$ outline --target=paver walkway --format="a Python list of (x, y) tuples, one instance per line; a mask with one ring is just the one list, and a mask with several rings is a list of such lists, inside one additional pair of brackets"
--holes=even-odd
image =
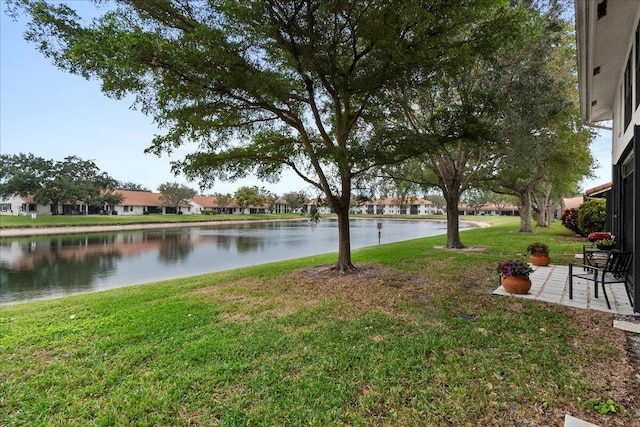
[[(546, 267), (534, 266), (534, 272), (530, 275), (532, 286), (528, 294), (520, 295), (513, 295), (515, 297), (549, 302), (584, 309), (592, 309), (627, 316), (633, 316), (633, 311), (626, 293), (623, 283), (609, 284), (605, 285), (612, 309), (608, 309), (604, 296), (600, 287), (597, 298), (594, 297), (594, 289), (593, 282), (574, 278), (573, 299), (569, 299), (568, 272), (568, 266), (562, 265), (550, 265)], [(507, 296), (511, 295), (500, 285), (492, 294)]]

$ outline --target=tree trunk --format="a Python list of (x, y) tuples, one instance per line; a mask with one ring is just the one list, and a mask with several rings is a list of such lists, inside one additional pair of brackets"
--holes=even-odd
[(465, 247), (461, 242), (459, 231), (459, 211), (458, 207), (459, 197), (446, 197), (447, 203), (446, 209), (447, 217), (447, 239), (446, 248), (455, 249), (460, 249)]
[(349, 212), (349, 207), (351, 199), (351, 177), (347, 167), (345, 167), (341, 180), (342, 184), (341, 187), (342, 193), (338, 196), (332, 194), (326, 187), (325, 192), (327, 200), (337, 215), (338, 229), (338, 259), (334, 269), (341, 272), (346, 273), (352, 272), (356, 269), (351, 260)]
[(549, 227), (550, 223), (551, 223), (549, 205), (550, 196), (552, 188), (550, 184), (545, 184), (539, 197), (536, 197), (536, 203), (538, 207), (538, 215), (536, 223), (536, 227)]
[(547, 210), (546, 217), (548, 222), (548, 226), (550, 226), (553, 222), (555, 219), (555, 215), (554, 213), (556, 209), (555, 203), (548, 203), (547, 206)]
[(337, 216), (339, 238), (338, 253), (338, 260), (335, 269), (342, 272), (349, 272), (355, 270), (355, 268), (351, 261), (350, 240), (349, 209), (342, 207), (336, 210)]
[(520, 210), (521, 224), (519, 232), (528, 233), (532, 233), (531, 216), (531, 206), (532, 208), (531, 199), (531, 194), (530, 190), (526, 190), (520, 194), (521, 205)]
[(464, 246), (461, 242), (459, 232), (459, 213), (457, 205), (451, 208), (447, 205), (447, 239), (446, 248), (452, 248), (457, 249), (464, 248)]

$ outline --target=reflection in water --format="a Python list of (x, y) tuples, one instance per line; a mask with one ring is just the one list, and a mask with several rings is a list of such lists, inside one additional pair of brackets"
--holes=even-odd
[(186, 260), (189, 256), (193, 249), (193, 245), (188, 236), (176, 234), (177, 235), (165, 235), (162, 240), (160, 240), (158, 256), (160, 260), (170, 264), (174, 264), (180, 261)]
[(246, 253), (258, 250), (259, 249), (264, 249), (266, 241), (261, 239), (249, 236), (238, 236), (236, 240), (236, 247), (238, 252), (242, 253)]
[[(323, 220), (312, 228), (306, 220), (297, 221), (239, 224), (129, 231), (101, 234), (56, 236), (0, 240), (0, 305), (5, 304), (120, 287), (134, 284), (187, 276), (269, 262), (337, 251), (337, 232), (335, 220)], [(352, 248), (378, 244), (377, 222), (382, 222), (381, 242), (385, 243), (445, 233), (446, 225), (443, 221), (376, 220), (354, 220), (351, 224)]]

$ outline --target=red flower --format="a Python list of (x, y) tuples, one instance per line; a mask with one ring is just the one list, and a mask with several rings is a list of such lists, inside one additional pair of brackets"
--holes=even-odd
[(611, 239), (611, 234), (607, 232), (593, 232), (588, 235), (588, 239), (593, 242), (593, 241), (607, 239)]

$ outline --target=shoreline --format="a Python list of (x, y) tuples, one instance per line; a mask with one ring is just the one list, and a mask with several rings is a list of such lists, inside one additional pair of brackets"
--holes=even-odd
[[(213, 221), (173, 222), (142, 223), (126, 224), (102, 225), (55, 226), (33, 227), (22, 227), (0, 228), (0, 239), (4, 238), (21, 237), (31, 237), (51, 235), (58, 235), (79, 234), (109, 232), (120, 231), (153, 229), (220, 225), (268, 222), (279, 221), (297, 221), (308, 220), (308, 218), (277, 219), (259, 219), (247, 220)], [(491, 226), (489, 222), (462, 220), (460, 222), (468, 223), (480, 228), (485, 228)]]
[(243, 220), (219, 221), (170, 222), (143, 223), (131, 224), (97, 225), (55, 226), (11, 228), (0, 228), (0, 238), (37, 236), (94, 233), (120, 231), (183, 227), (204, 226), (231, 224), (256, 223), (261, 222), (286, 221), (293, 221), (308, 220), (308, 218), (295, 218), (291, 219), (265, 219)]

